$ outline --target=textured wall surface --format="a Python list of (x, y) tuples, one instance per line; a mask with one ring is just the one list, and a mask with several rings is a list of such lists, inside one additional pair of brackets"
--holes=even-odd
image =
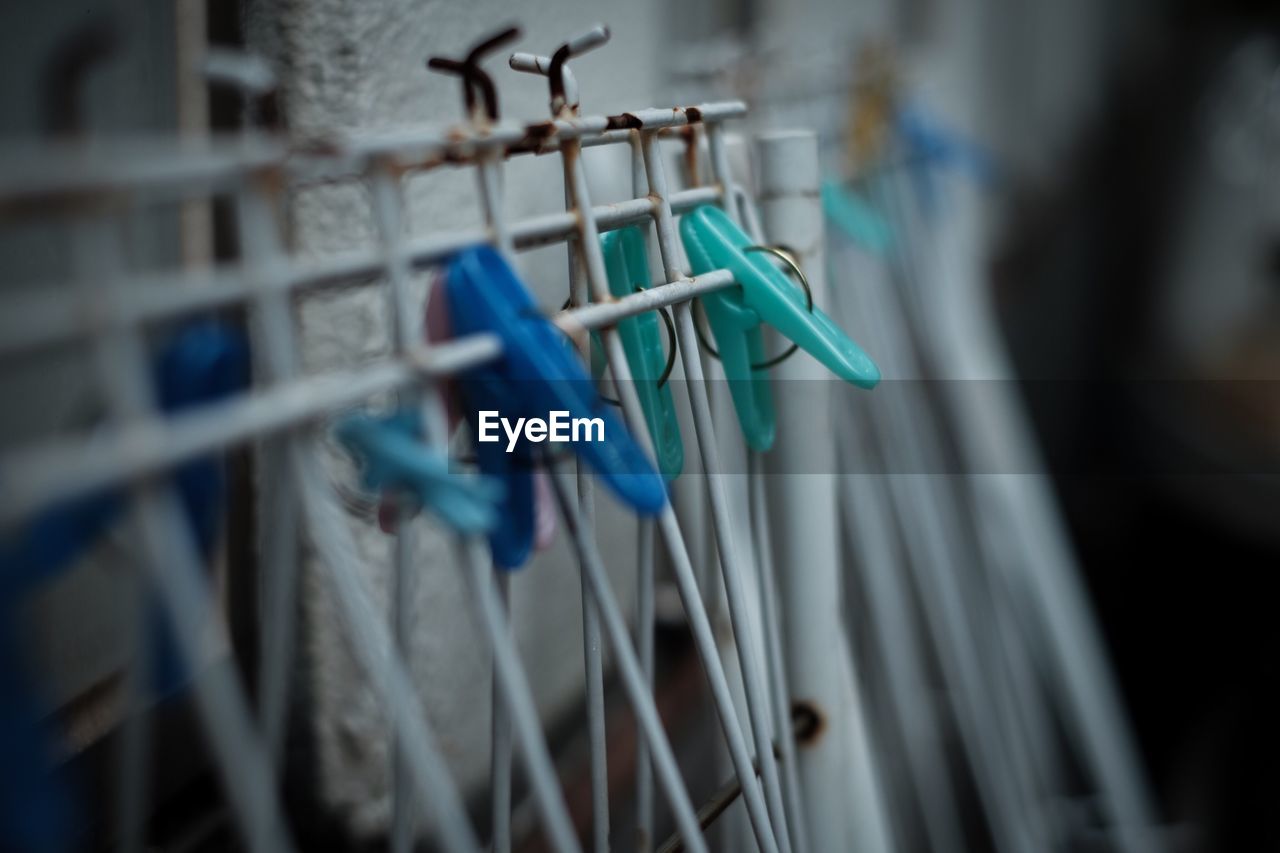
[[(474, 39), (514, 19), (510, 5), (489, 0), (461, 4), (426, 0), (320, 0), (305, 2), (250, 3), (250, 44), (278, 67), (285, 118), (293, 131), (371, 131), (427, 122), (452, 122), (462, 114), (457, 81), (426, 72), (424, 58), (436, 54), (461, 56)], [(473, 790), (487, 778), (490, 674), (445, 537), (427, 521), (419, 521), (413, 634), (407, 654), (425, 709), (461, 785)], [(343, 641), (336, 610), (316, 571), (308, 571), (302, 598), (306, 670), (318, 750), (321, 795), (361, 833), (376, 833), (389, 818), (389, 768), (385, 719)], [(513, 619), (541, 711), (547, 721), (576, 710), (583, 686), (579, 584), (575, 566), (561, 540), (513, 579)], [(546, 52), (596, 19), (608, 22), (614, 33), (612, 43), (575, 63), (587, 113), (649, 106), (655, 89), (656, 19), (644, 4), (560, 2), (524, 16), (525, 35), (517, 49)], [(315, 372), (358, 363), (388, 351), (388, 321), (381, 287), (355, 293), (315, 296), (301, 307), (304, 369)], [(301, 252), (320, 254), (368, 244), (375, 238), (366, 190), (353, 185), (318, 188), (297, 195), (290, 209), (290, 235)], [(471, 171), (441, 171), (408, 179), (407, 227), (415, 236), (481, 221)], [(518, 217), (564, 209), (558, 157), (543, 157), (510, 166), (506, 174), (507, 215)], [(633, 601), (634, 524), (601, 494), (598, 533), (625, 608)], [(539, 119), (548, 112), (545, 80), (511, 72), (501, 55), (490, 62), (506, 117)], [(520, 256), (520, 266), (546, 308), (558, 307), (567, 292), (565, 249), (553, 247)], [(386, 607), (392, 540), (355, 512), (350, 520), (370, 583)], [(597, 203), (630, 195), (625, 158), (612, 185), (601, 172), (601, 158), (627, 153), (590, 151), (587, 159)], [(335, 452), (331, 467), (335, 481), (354, 484), (348, 465)]]

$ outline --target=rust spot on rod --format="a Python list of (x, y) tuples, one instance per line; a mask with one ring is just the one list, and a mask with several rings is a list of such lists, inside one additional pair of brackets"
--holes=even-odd
[(610, 130), (629, 129), (640, 129), (644, 127), (643, 121), (637, 116), (631, 113), (624, 113), (607, 117), (606, 129)]
[(691, 106), (682, 108), (688, 122), (692, 124), (698, 123), (702, 121), (703, 117), (700, 109), (696, 107)]
[(826, 717), (815, 703), (809, 700), (799, 700), (793, 703), (791, 711), (793, 728), (797, 745), (802, 746), (810, 746), (817, 742), (825, 732), (827, 725)]

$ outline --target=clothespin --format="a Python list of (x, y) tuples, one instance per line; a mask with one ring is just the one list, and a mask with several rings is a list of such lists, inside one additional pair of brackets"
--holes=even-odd
[[(23, 665), (18, 639), (11, 634), (15, 608), (30, 588), (57, 576), (104, 534), (125, 509), (126, 499), (118, 491), (107, 489), (66, 501), (42, 512), (0, 546), (0, 697), (0, 804), (0, 848), (15, 843), (15, 849), (63, 849), (69, 844), (75, 815), (68, 793), (50, 769), (57, 751), (45, 726), (37, 692)], [(152, 379), (161, 411), (171, 413), (220, 399), (248, 385), (248, 345), (236, 330), (215, 322), (197, 322), (184, 328), (156, 355)], [(174, 481), (199, 548), (207, 557), (216, 541), (224, 486), (220, 463), (215, 456), (188, 462), (174, 471)], [(159, 696), (173, 692), (186, 678), (161, 613), (153, 610), (146, 617), (151, 620), (156, 658), (151, 687)]]
[[(160, 409), (169, 414), (226, 397), (249, 384), (248, 347), (240, 333), (220, 323), (201, 322), (187, 326), (162, 348), (154, 363), (153, 380)], [(104, 490), (61, 503), (40, 514), (0, 549), (0, 567), (29, 583), (53, 577), (96, 541), (123, 509), (123, 497), (114, 491)], [(197, 543), (206, 556), (216, 540), (219, 512), (224, 484), (218, 458), (204, 457), (184, 463), (173, 474)]]
[(857, 194), (835, 181), (824, 181), (821, 187), (821, 198), (824, 212), (829, 220), (860, 247), (877, 256), (884, 256), (893, 242), (893, 233), (890, 224), (873, 206)]
[[(597, 442), (589, 432), (565, 443), (592, 467), (614, 494), (640, 514), (655, 514), (667, 503), (664, 483), (635, 442), (597, 396), (591, 381), (561, 333), (537, 312), (535, 302), (498, 251), (485, 245), (459, 251), (450, 261), (445, 285), (455, 334), (492, 333), (502, 339), (503, 356), (462, 373), (457, 379), (468, 418), (478, 439), (478, 413), (489, 410), (508, 420), (532, 417), (549, 419), (553, 412), (565, 412), (568, 418), (600, 419), (603, 434)], [(501, 508), (503, 522), (489, 537), (496, 565), (511, 569), (523, 564), (531, 551), (534, 529), (534, 443), (521, 435), (508, 452), (507, 441), (476, 442), (477, 460), (482, 471), (503, 481), (507, 489)]]
[(733, 273), (739, 287), (710, 294), (702, 299), (717, 345), (735, 406), (748, 445), (754, 450), (767, 451), (775, 439), (775, 415), (767, 376), (761, 323), (767, 323), (829, 368), (842, 379), (865, 389), (876, 386), (881, 374), (872, 359), (821, 310), (805, 303), (792, 283), (765, 258), (751, 251), (757, 248), (749, 236), (718, 208), (707, 204), (684, 215), (680, 227), (683, 243), (695, 275), (723, 268)]
[[(617, 326), (647, 425), (652, 438), (659, 469), (668, 481), (676, 479), (683, 467), (684, 453), (673, 397), (666, 380), (670, 373), (671, 361), (663, 352), (658, 316), (647, 312), (618, 322)], [(650, 277), (643, 235), (635, 225), (604, 234), (601, 239), (610, 293), (618, 299), (650, 286)]]
[(996, 176), (996, 169), (991, 156), (985, 149), (934, 119), (920, 107), (905, 105), (897, 110), (894, 119), (894, 130), (902, 145), (913, 176), (919, 201), (925, 213), (932, 213), (936, 208), (936, 193), (933, 171), (942, 168), (955, 169), (982, 185), (992, 185)]
[[(546, 470), (539, 469), (534, 471), (535, 518), (533, 547), (536, 552), (549, 549), (554, 542), (558, 527), (557, 517), (551, 485)], [(427, 300), (424, 322), (424, 332), (427, 343), (447, 340), (454, 336), (443, 272), (438, 272)], [(440, 385), (445, 399), (448, 422), (448, 434), (452, 435), (463, 418), (451, 380), (443, 379)], [(388, 532), (394, 529), (398, 513), (396, 507), (384, 502), (380, 510), (380, 521), (384, 530)]]
[(381, 418), (364, 415), (349, 416), (336, 427), (335, 433), (347, 449), (363, 463), (363, 482), (367, 488), (380, 491), (395, 490), (410, 496), (420, 508), (433, 512), (458, 531), (467, 534), (489, 532), (499, 521), (496, 505), (503, 497), (503, 483), (487, 478), (467, 478), (451, 471), (448, 459), (430, 452), (422, 443), (421, 414), (414, 410), (403, 410)]

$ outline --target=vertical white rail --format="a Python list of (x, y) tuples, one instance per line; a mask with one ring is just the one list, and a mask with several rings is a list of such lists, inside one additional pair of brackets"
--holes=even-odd
[[(512, 847), (511, 829), (512, 797), (512, 731), (508, 709), (502, 698), (496, 659), (491, 694), (490, 814), (491, 826), (491, 853), (507, 853)], [(493, 243), (509, 262), (514, 262), (514, 247), (503, 209), (501, 152), (494, 150), (485, 153), (477, 163), (476, 173), (483, 215), (490, 230)], [(505, 621), (506, 631), (514, 638), (510, 614), (510, 577), (506, 571), (492, 565), (495, 588), (501, 606), (507, 615)], [(434, 434), (438, 434), (443, 448), (446, 424), (442, 414), (439, 427)]]
[[(782, 650), (781, 623), (777, 602), (762, 456), (759, 452), (748, 450), (748, 508), (762, 621), (764, 651), (774, 737), (781, 757), (784, 802), (788, 826), (796, 853), (807, 853), (809, 848), (807, 819), (803, 811), (790, 699)], [(721, 207), (756, 240), (762, 240), (759, 223), (740, 188), (734, 181), (730, 168), (723, 128), (716, 123), (705, 128), (712, 174), (722, 191)]]
[[(679, 543), (680, 554), (672, 554), (686, 609), (692, 621), (725, 733), (730, 755), (743, 790), (743, 795), (758, 845), (767, 853), (775, 852), (781, 843), (789, 846), (774, 757), (765, 729), (763, 748), (757, 736), (757, 754), (763, 768), (772, 766), (776, 802), (767, 802), (747, 751), (741, 722), (735, 708), (705, 612), (695, 586), (693, 601), (687, 599), (681, 569), (688, 559), (673, 516), (663, 515), (662, 527), (669, 549)], [(729, 592), (731, 608), (742, 614), (739, 566), (733, 561), (732, 538), (724, 502), (708, 402), (690, 304), (686, 301), (674, 307), (677, 334), (695, 423), (695, 437), (701, 453), (712, 502), (714, 526), (726, 588), (733, 587)], [(656, 230), (667, 282), (679, 281), (684, 277), (678, 266), (674, 221), (668, 197), (665, 169), (655, 132), (642, 132), (642, 151), (649, 182), (649, 193), (656, 203)], [(733, 619), (745, 682), (757, 676), (751, 645), (751, 630), (745, 619)], [(755, 690), (748, 689), (748, 701), (757, 720), (767, 713), (767, 701)], [(694, 619), (700, 616), (705, 630)], [(734, 594), (740, 599), (735, 609)]]
[[(174, 488), (163, 479), (142, 482), (131, 491), (130, 521), (145, 553), (142, 561), (151, 576), (193, 687), (196, 707), (209, 738), (226, 794), (251, 849), (260, 852), (292, 849), (282, 818), (274, 775), (253, 720), (249, 704), (232, 665), (210, 659), (210, 635), (222, 634), (213, 596), (204, 574), (192, 533)], [(154, 413), (155, 407), (143, 339), (136, 327), (105, 331), (93, 339), (94, 365), (100, 374), (112, 418), (120, 422)], [(107, 221), (94, 221), (77, 224), (75, 254), (77, 286), (83, 289), (86, 304), (98, 304), (110, 314), (121, 310), (120, 258)], [(142, 671), (137, 676), (146, 681), (151, 673)], [(144, 775), (146, 769), (139, 767), (133, 772)], [(137, 618), (147, 621), (145, 610)], [(129, 757), (141, 761), (141, 753)], [(94, 292), (95, 283), (103, 292)]]
[[(641, 519), (638, 524), (637, 589), (635, 644), (646, 685), (651, 695), (654, 689), (655, 667), (655, 527), (650, 519)], [(643, 738), (638, 738), (636, 749), (635, 789), (636, 837), (635, 841), (637, 853), (649, 853), (654, 843), (653, 812), (653, 773), (648, 746)], [(647, 187), (639, 131), (631, 130), (628, 145), (632, 176), (632, 193), (634, 197), (644, 197)], [(647, 227), (644, 231), (644, 244), (647, 258), (650, 238)], [(617, 390), (614, 398), (621, 400), (621, 390)], [(642, 285), (647, 288), (652, 282), (646, 281)], [(669, 346), (677, 346), (673, 339)]]
[[(479, 848), (461, 801), (432, 736), (419, 711), (411, 679), (394, 647), (385, 621), (379, 618), (363, 582), (345, 518), (335, 505), (328, 482), (320, 469), (319, 446), (302, 434), (290, 433), (283, 438), (286, 478), (300, 496), (300, 506), (345, 623), (353, 652), (386, 702), (394, 733), (408, 756), (407, 766), (423, 803), (437, 821), (445, 847), (453, 853), (465, 853)], [(265, 176), (253, 176), (237, 193), (237, 229), (244, 273), (255, 288), (254, 311), (259, 333), (256, 350), (268, 382), (286, 381), (294, 375), (297, 351), (288, 295), (278, 285), (284, 254)]]
[[(604, 673), (600, 623), (596, 606), (588, 592), (586, 576), (580, 576), (586, 705), (589, 748), (589, 773), (591, 794), (593, 850), (597, 853), (607, 853), (609, 846), (609, 818), (606, 732), (605, 727)], [(571, 236), (566, 242), (570, 291), (568, 300), (571, 307), (585, 305), (589, 300), (588, 282), (582, 254), (578, 247), (578, 237)], [(593, 475), (586, 463), (579, 458), (576, 462), (576, 483), (583, 534), (594, 536), (595, 516)], [(567, 210), (573, 210), (572, 172), (581, 153), (573, 157), (565, 154), (562, 159), (565, 205)], [(584, 334), (575, 336), (579, 354), (586, 362), (590, 361), (590, 337)]]
[[(778, 421), (776, 446), (766, 458), (775, 554), (783, 570), (781, 588), (786, 656), (792, 694), (814, 712), (821, 725), (818, 737), (800, 748), (799, 765), (811, 840), (817, 850), (853, 849), (884, 852), (893, 848), (852, 656), (841, 621), (842, 604), (835, 477), (815, 472), (835, 471), (835, 447), (826, 430), (848, 429), (831, 418), (830, 375), (811, 358), (800, 352), (776, 367), (773, 378)], [(759, 139), (760, 203), (767, 238), (793, 250), (806, 273), (817, 304), (828, 302), (824, 262), (824, 227), (820, 202), (817, 139), (811, 132), (790, 131), (764, 135)]]

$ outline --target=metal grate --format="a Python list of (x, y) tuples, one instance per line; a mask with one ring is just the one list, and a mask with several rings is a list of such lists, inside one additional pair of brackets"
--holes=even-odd
[[(473, 335), (435, 344), (421, 344), (421, 305), (409, 294), (409, 276), (472, 244), (488, 242), (509, 255), (535, 246), (569, 244), (572, 305), (553, 319), (565, 332), (599, 331), (630, 429), (648, 446), (646, 430), (615, 324), (624, 318), (671, 305), (688, 388), (746, 702), (746, 714), (736, 706), (683, 533), (670, 505), (640, 536), (657, 536), (666, 548), (758, 846), (768, 853), (805, 849), (793, 766), (780, 773), (774, 740), (790, 762), (794, 756), (770, 578), (762, 578), (768, 641), (761, 643), (749, 601), (756, 574), (733, 540), (715, 432), (698, 352), (691, 300), (733, 284), (729, 271), (686, 276), (674, 228), (675, 216), (700, 204), (719, 203), (739, 219), (741, 194), (728, 174), (723, 125), (746, 112), (740, 101), (582, 118), (563, 96), (557, 117), (542, 123), (490, 122), (478, 109), (464, 126), (320, 143), (258, 135), (191, 143), (162, 139), (13, 151), (0, 158), (0, 217), (12, 224), (37, 213), (65, 226), (72, 238), (71, 278), (5, 294), (0, 305), (0, 357), (8, 358), (69, 345), (87, 345), (109, 408), (107, 430), (53, 435), (4, 453), (0, 461), (0, 523), (12, 529), (50, 505), (107, 487), (128, 487), (130, 523), (154, 588), (174, 627), (179, 651), (193, 671), (208, 656), (213, 599), (168, 471), (210, 452), (260, 441), (264, 488), (257, 506), (265, 569), (261, 713), (256, 715), (234, 673), (223, 668), (203, 669), (192, 687), (227, 793), (248, 845), (257, 851), (291, 848), (275, 783), (292, 649), (291, 605), (297, 590), (297, 529), (308, 532), (342, 612), (351, 647), (389, 711), (397, 747), (393, 847), (407, 850), (414, 837), (414, 811), (430, 816), (441, 845), (452, 851), (478, 850), (479, 841), (416, 698), (398, 643), (412, 615), (402, 611), (389, 626), (365, 588), (339, 501), (321, 467), (318, 426), (334, 414), (389, 392), (424, 409), (433, 446), (445, 449), (444, 408), (437, 381), (501, 355), (494, 336)], [(653, 837), (648, 764), (674, 818), (684, 848), (705, 852), (704, 825), (715, 817), (691, 802), (652, 698), (652, 546), (642, 561), (639, 650), (631, 638), (592, 534), (591, 478), (579, 469), (576, 488), (553, 469), (553, 487), (583, 573), (589, 654), (588, 693), (593, 754), (604, 756), (599, 633), (607, 637), (643, 739), (640, 831)], [(508, 849), (511, 746), (524, 762), (546, 834), (556, 850), (580, 850), (505, 616), (502, 588), (475, 540), (458, 539), (456, 554), (493, 652), (495, 669), (494, 849)], [(152, 394), (144, 334), (149, 328), (230, 308), (246, 309), (254, 334), (255, 385), (245, 393), (176, 414), (161, 413)], [(236, 263), (196, 270), (126, 271), (118, 218), (131, 208), (213, 198), (232, 199), (240, 251)], [(363, 367), (302, 376), (291, 300), (316, 289), (370, 287), (389, 282), (393, 353)], [(291, 254), (282, 237), (276, 209), (289, 188), (339, 180), (358, 180), (370, 190), (379, 246), (315, 260)], [(486, 222), (481, 228), (406, 238), (401, 223), (404, 175), (446, 166), (473, 169)], [(499, 171), (508, 158), (552, 153), (563, 159), (566, 211), (516, 221), (503, 219)], [(652, 223), (667, 282), (618, 300), (609, 296), (598, 234), (627, 225)], [(636, 197), (594, 207), (580, 155), (583, 147), (629, 145)], [(658, 139), (679, 128), (701, 128), (714, 183), (676, 192), (669, 189)], [(124, 757), (119, 781), (126, 849), (140, 849), (142, 750), (137, 738)], [(609, 844), (606, 782), (598, 761), (592, 770), (597, 850)], [(410, 570), (412, 526), (401, 524), (393, 554), (400, 583)]]

